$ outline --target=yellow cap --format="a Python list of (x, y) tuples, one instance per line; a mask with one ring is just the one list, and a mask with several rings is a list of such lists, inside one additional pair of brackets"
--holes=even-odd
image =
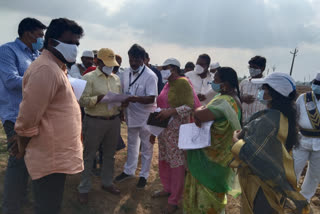
[(101, 60), (102, 60), (105, 65), (109, 67), (119, 66), (119, 65), (116, 60), (114, 52), (110, 49), (106, 48), (102, 48), (98, 51), (97, 58)]

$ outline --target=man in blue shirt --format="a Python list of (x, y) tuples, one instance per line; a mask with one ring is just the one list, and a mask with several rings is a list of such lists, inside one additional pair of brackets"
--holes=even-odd
[(158, 79), (158, 94), (160, 94), (165, 84), (163, 82), (162, 76), (159, 70), (154, 66), (150, 64), (149, 65), (150, 59), (149, 55), (147, 52), (145, 53), (144, 64), (147, 66), (157, 75)]
[[(38, 57), (43, 46), (43, 37), (46, 26), (36, 19), (32, 18), (25, 18), (19, 23), (18, 32), (19, 37), (13, 42), (6, 43), (0, 46), (0, 116), (8, 141), (8, 151), (13, 154), (17, 149), (16, 138), (16, 134), (14, 131), (14, 127), (19, 110), (19, 105), (22, 99), (22, 81), (24, 73), (32, 62)], [(21, 213), (20, 209), (26, 193), (27, 184), (29, 175), (28, 174), (23, 157), (19, 159), (10, 154), (4, 182), (4, 194), (2, 204), (2, 212), (5, 214), (10, 213)]]

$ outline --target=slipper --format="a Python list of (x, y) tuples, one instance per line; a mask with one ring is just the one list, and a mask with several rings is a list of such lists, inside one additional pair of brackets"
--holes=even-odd
[(155, 191), (151, 196), (151, 198), (157, 198), (166, 197), (170, 196), (170, 193), (166, 192), (163, 190), (157, 190), (159, 191)]

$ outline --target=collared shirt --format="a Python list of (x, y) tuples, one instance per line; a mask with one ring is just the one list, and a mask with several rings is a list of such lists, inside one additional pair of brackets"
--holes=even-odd
[[(253, 114), (259, 111), (266, 109), (266, 105), (262, 104), (259, 100), (255, 99), (255, 100), (253, 103), (249, 104), (243, 102), (242, 105), (242, 111), (243, 115), (242, 120), (244, 122), (248, 120)], [(254, 84), (248, 79), (243, 79), (239, 85), (241, 96), (248, 94), (246, 95), (251, 95), (255, 98), (257, 98), (259, 90), (259, 88), (262, 86), (258, 84)]]
[(19, 109), (19, 105), (22, 99), (22, 82), (23, 76), (25, 72), (29, 66), (39, 55), (39, 51), (33, 51), (28, 47), (18, 38), (13, 42), (7, 43), (1, 46), (0, 47), (0, 119), (3, 123), (7, 120), (15, 122), (18, 115)]
[[(133, 96), (153, 96), (157, 97), (158, 93), (157, 86), (158, 79), (154, 72), (151, 69), (144, 65), (144, 72), (140, 75), (142, 71), (134, 74), (129, 68), (123, 74), (122, 87), (124, 93), (129, 94)], [(140, 127), (144, 126), (151, 111), (153, 113), (156, 107), (156, 102), (154, 101), (153, 103), (149, 104), (134, 103), (130, 103), (126, 110), (126, 115), (127, 123), (128, 127)], [(129, 84), (134, 82), (140, 74), (139, 79), (129, 88)], [(131, 75), (131, 82), (130, 79), (130, 73)]]
[[(313, 129), (313, 127), (309, 119), (309, 117), (306, 108), (305, 101), (305, 97), (304, 99), (305, 94), (301, 94), (297, 100), (296, 102), (298, 115), (299, 115), (299, 125), (301, 128), (308, 129)], [(308, 150), (319, 151), (320, 149), (320, 138), (307, 137), (300, 134), (300, 146)], [(315, 98), (316, 105), (319, 111), (320, 111), (320, 100), (318, 100)]]
[[(79, 79), (83, 78), (82, 77), (82, 76), (80, 72), (80, 69), (78, 68), (78, 64), (74, 64), (73, 66), (72, 64), (70, 71), (68, 73), (71, 77)], [(83, 67), (84, 71), (88, 70), (87, 69), (82, 62), (81, 66)]]
[(94, 116), (104, 116), (108, 117), (113, 116), (119, 114), (119, 107), (116, 106), (109, 108), (108, 104), (102, 103), (97, 103), (98, 95), (105, 95), (109, 92), (120, 94), (121, 92), (121, 85), (120, 80), (118, 76), (114, 74), (109, 75), (108, 77), (100, 71), (98, 67), (95, 70), (89, 73), (82, 77), (82, 79), (87, 81), (86, 87), (79, 101), (81, 106), (85, 108), (85, 113)]
[(23, 96), (18, 117), (15, 126), (15, 131), (21, 136), (32, 137), (26, 148), (25, 161), (29, 174), (33, 180), (40, 178), (53, 173), (57, 173), (74, 174), (83, 171), (83, 149), (81, 141), (81, 111), (78, 103), (68, 79), (65, 65), (50, 52), (48, 50), (44, 50), (39, 58), (32, 63), (26, 72), (23, 81)]
[(197, 95), (200, 94), (205, 95), (206, 99), (203, 101), (201, 101), (201, 104), (204, 105), (208, 104), (214, 97), (217, 93), (214, 91), (213, 90), (210, 83), (213, 81), (213, 75), (209, 72), (208, 72), (206, 77), (203, 80), (195, 71), (191, 71), (189, 72), (188, 72), (184, 75), (190, 80)]

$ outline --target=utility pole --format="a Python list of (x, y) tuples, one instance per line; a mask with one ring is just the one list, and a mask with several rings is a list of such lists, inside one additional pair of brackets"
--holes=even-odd
[(296, 55), (297, 55), (298, 51), (298, 50), (299, 49), (295, 48), (294, 52), (291, 52), (290, 50), (290, 52), (293, 56), (291, 67), (290, 72), (290, 76), (292, 76), (293, 67)]

